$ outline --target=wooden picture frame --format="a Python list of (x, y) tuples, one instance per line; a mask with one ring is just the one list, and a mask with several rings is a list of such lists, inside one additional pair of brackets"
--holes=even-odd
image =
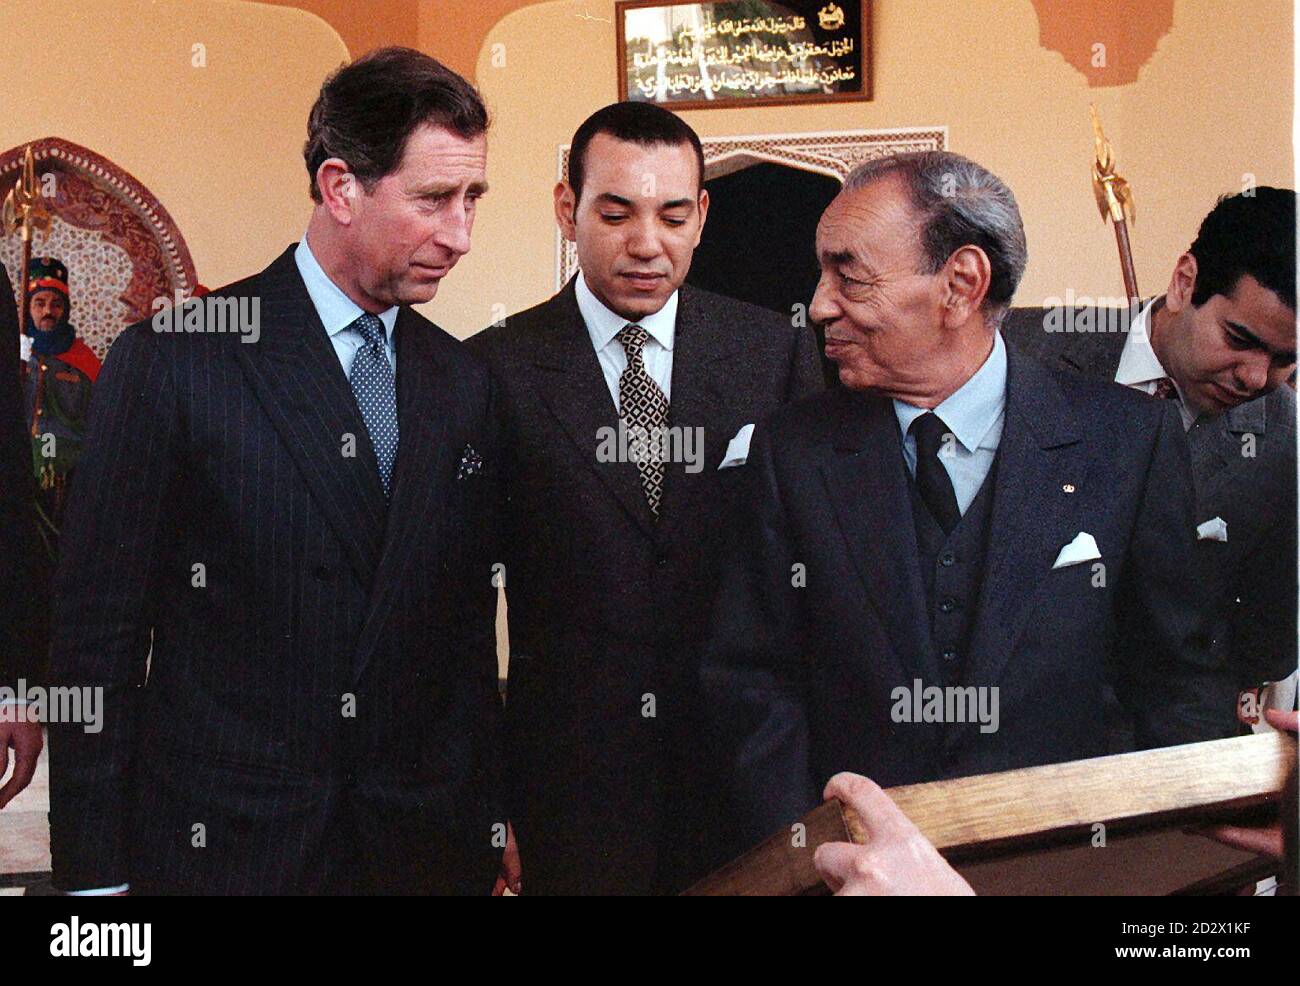
[[(851, 67), (855, 73), (855, 86), (831, 92), (798, 92), (769, 95), (726, 95), (703, 99), (646, 97), (631, 91), (629, 65), (639, 56), (629, 54), (627, 27), (628, 13), (682, 7), (700, 8), (700, 19), (715, 26), (730, 22), (729, 18), (714, 19), (715, 11), (727, 12), (734, 4), (724, 0), (620, 0), (616, 3), (617, 73), (620, 99), (652, 102), (672, 110), (784, 105), (849, 101), (869, 101), (872, 97), (871, 0), (755, 0), (772, 12), (765, 18), (791, 24), (795, 18), (802, 18), (806, 26), (797, 33), (810, 35), (792, 43), (823, 48), (831, 42), (852, 42), (852, 51), (833, 56), (825, 51), (813, 53), (821, 72), (831, 73)], [(708, 80), (704, 71), (697, 71), (694, 76), (707, 86)], [(751, 30), (739, 34), (723, 36), (739, 38), (745, 34), (762, 33)], [(755, 39), (740, 47), (767, 43)], [(821, 26), (841, 21), (841, 28)], [(689, 71), (678, 75), (685, 80), (693, 74)], [(755, 18), (745, 18), (739, 23), (754, 22)], [(740, 71), (752, 74), (754, 70), (746, 68)], [(737, 50), (727, 47), (729, 55)], [(814, 71), (805, 67), (800, 72)]]

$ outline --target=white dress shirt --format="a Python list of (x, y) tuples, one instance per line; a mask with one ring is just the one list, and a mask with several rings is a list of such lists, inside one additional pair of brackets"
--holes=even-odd
[[(325, 273), (311, 251), (305, 232), (295, 251), (294, 258), (309, 295), (342, 365), (345, 376), (349, 375), (352, 363), (356, 353), (364, 343), (364, 338), (358, 330), (348, 328), (365, 312), (343, 292)], [(387, 340), (386, 352), (391, 366), (396, 370), (396, 355), (393, 334), (398, 307), (394, 306), (378, 315), (385, 328)]]
[[(956, 439), (952, 455), (940, 454), (939, 458), (951, 479), (960, 513), (964, 514), (979, 492), (991, 468), (999, 446), (1004, 424), (1007, 382), (1007, 354), (1000, 332), (995, 334), (993, 349), (984, 363), (961, 387), (933, 410)], [(893, 405), (903, 437), (903, 451), (907, 468), (915, 477), (917, 456), (915, 435), (909, 433), (910, 425), (928, 410), (894, 400)]]
[(1115, 382), (1153, 395), (1159, 379), (1170, 378), (1179, 397), (1177, 402), (1185, 431), (1190, 429), (1197, 416), (1196, 412), (1188, 408), (1176, 381), (1164, 370), (1150, 342), (1149, 335), (1152, 313), (1158, 299), (1152, 299), (1131, 323), (1120, 357), (1115, 376)]
[[(630, 322), (607, 308), (592, 292), (579, 271), (575, 286), (576, 299), (616, 409), (619, 405), (619, 379), (627, 366), (627, 354), (616, 336)], [(643, 360), (647, 373), (663, 392), (666, 400), (671, 401), (671, 386), (676, 318), (679, 294), (675, 290), (661, 309), (632, 323), (640, 326), (649, 334), (643, 349)]]

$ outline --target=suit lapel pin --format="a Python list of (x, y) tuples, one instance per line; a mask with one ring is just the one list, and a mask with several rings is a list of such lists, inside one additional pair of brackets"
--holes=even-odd
[(1076, 487), (1072, 483), (1067, 483), (1062, 486), (1063, 492), (1067, 494), (1071, 494), (1075, 492)]

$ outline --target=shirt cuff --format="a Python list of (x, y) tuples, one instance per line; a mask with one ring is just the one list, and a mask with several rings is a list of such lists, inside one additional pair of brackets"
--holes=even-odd
[(65, 892), (65, 896), (106, 896), (129, 891), (129, 884), (125, 883), (117, 886), (106, 888), (100, 888)]

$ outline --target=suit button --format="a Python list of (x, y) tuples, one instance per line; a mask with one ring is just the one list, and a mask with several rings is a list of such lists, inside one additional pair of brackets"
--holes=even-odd
[(941, 565), (945, 567), (951, 567), (955, 562), (955, 555), (951, 552), (944, 552), (940, 558)]
[(950, 598), (941, 601), (939, 605), (939, 609), (943, 614), (951, 613), (956, 607), (955, 601)]
[(957, 658), (957, 651), (953, 648), (945, 648), (942, 652), (942, 657), (944, 661), (949, 662), (955, 661)]
[(314, 568), (313, 575), (318, 581), (327, 582), (333, 579), (334, 573), (332, 569), (324, 565), (319, 565)]
[(668, 556), (664, 555), (661, 555), (656, 558), (656, 565), (659, 567), (664, 567), (668, 564), (669, 560)]

